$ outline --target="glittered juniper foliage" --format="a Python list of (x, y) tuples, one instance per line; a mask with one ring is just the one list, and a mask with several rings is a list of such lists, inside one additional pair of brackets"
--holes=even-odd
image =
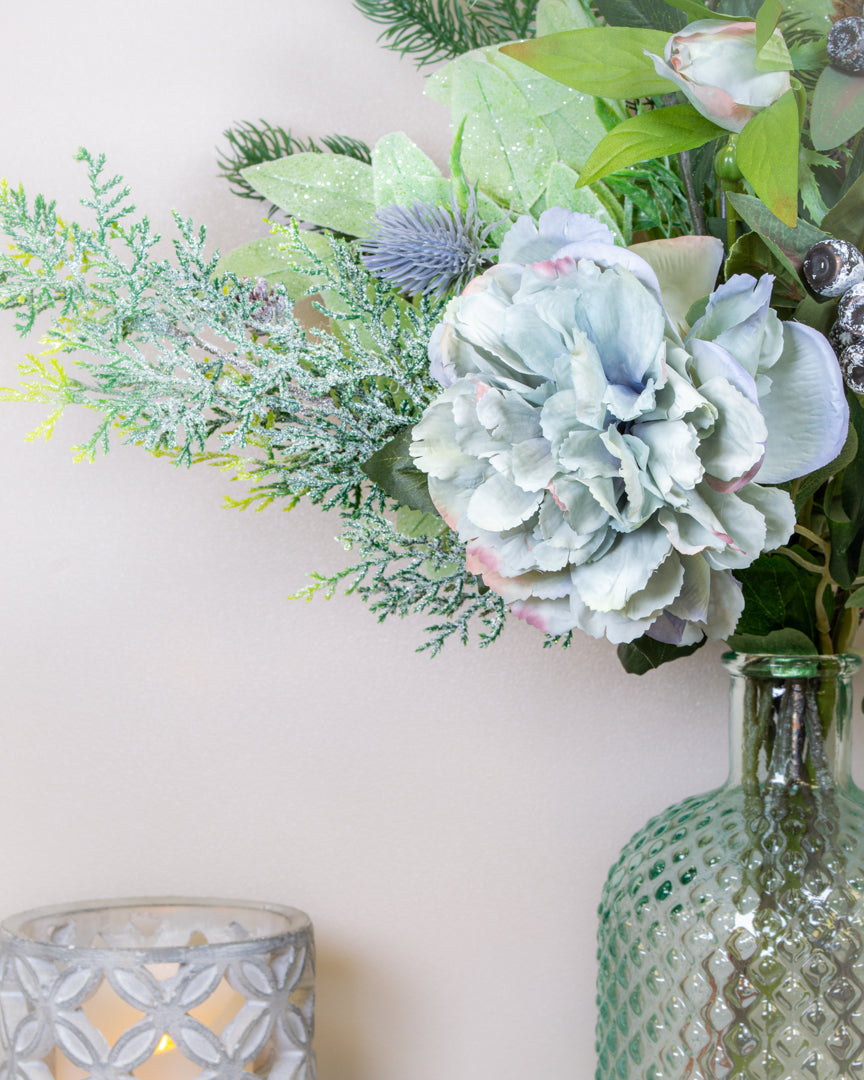
[[(234, 505), (261, 507), (279, 499), (288, 509), (302, 497), (339, 511), (345, 523), (345, 544), (355, 552), (357, 563), (330, 578), (317, 576), (311, 590), (331, 591), (341, 582), (365, 598), (380, 616), (421, 611), (436, 618), (426, 647), (435, 650), (453, 633), (466, 637), (470, 618), (480, 616), (486, 641), (500, 633), (504, 605), (466, 573), (454, 535), (419, 511), (388, 515), (389, 497), (370, 477), (370, 459), (417, 420), (435, 392), (428, 373), (427, 343), (442, 307), (430, 299), (411, 306), (368, 272), (354, 248), (332, 239), (331, 258), (324, 260), (305, 245), (295, 225), (282, 231), (286, 245), (292, 245), (321, 301), (314, 331), (297, 319), (285, 289), (217, 273), (217, 259), (205, 253), (205, 233), (178, 216), (173, 262), (153, 254), (159, 240), (146, 218), (136, 219), (120, 178), (103, 176), (103, 159), (79, 152), (89, 171), (91, 195), (82, 202), (96, 218), (92, 228), (65, 222), (41, 196), (31, 206), (21, 189), (0, 191), (0, 224), (10, 243), (10, 253), (0, 255), (0, 306), (16, 310), (18, 332), (28, 335), (47, 316), (46, 349), (23, 365), (24, 386), (3, 392), (3, 399), (51, 403), (53, 411), (39, 433), (49, 435), (67, 405), (83, 405), (103, 416), (91, 438), (77, 450), (84, 459), (108, 449), (110, 433), (182, 463), (211, 462), (252, 484), (250, 496)], [(75, 367), (67, 371), (60, 358), (74, 353)]]

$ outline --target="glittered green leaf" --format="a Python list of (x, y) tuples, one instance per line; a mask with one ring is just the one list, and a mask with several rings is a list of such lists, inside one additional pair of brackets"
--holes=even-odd
[(501, 52), (568, 86), (594, 96), (612, 98), (636, 98), (673, 92), (674, 84), (658, 75), (650, 58), (645, 55), (645, 50), (662, 56), (669, 34), (661, 31), (617, 26), (605, 26), (565, 32), (503, 46)]
[(504, 205), (523, 212), (529, 210), (545, 190), (549, 168), (556, 160), (580, 169), (606, 130), (597, 116), (594, 99), (547, 78), (491, 47), (465, 54), (439, 70), (427, 82), (426, 94), (450, 107), (454, 129), (463, 124), (461, 159), (466, 175)]
[(643, 113), (625, 120), (611, 131), (595, 149), (580, 175), (580, 184), (590, 183), (622, 168), (646, 160), (673, 154), (700, 146), (722, 134), (724, 130), (701, 115), (690, 104), (680, 104)]
[(794, 91), (790, 89), (779, 99), (753, 117), (738, 136), (737, 149), (737, 161), (739, 168), (758, 196), (779, 220), (791, 228), (797, 224), (799, 120), (798, 107)]
[[(606, 204), (591, 188), (579, 187), (579, 175), (572, 169), (560, 162), (555, 162), (551, 168), (546, 193), (546, 207), (561, 207), (571, 211), (589, 214), (609, 227), (623, 244), (620, 223), (610, 212)], [(615, 206), (614, 197), (610, 197), (610, 203)], [(603, 185), (597, 185), (601, 190)]]
[(343, 155), (311, 153), (301, 153), (243, 169), (242, 174), (252, 187), (284, 211), (301, 221), (308, 221), (331, 230), (353, 236), (361, 236), (367, 231), (375, 210), (372, 166)]
[[(314, 284), (315, 276), (308, 258), (291, 246), (284, 236), (272, 235), (251, 242), (232, 250), (221, 257), (217, 269), (218, 273), (233, 273), (239, 278), (264, 278), (272, 284), (280, 283), (284, 284), (290, 296), (296, 299), (306, 293), (310, 285)], [(327, 237), (320, 233), (304, 232), (303, 241), (318, 257), (329, 258), (331, 251)]]
[(829, 66), (824, 69), (818, 80), (814, 91), (810, 119), (810, 133), (814, 148), (820, 151), (832, 149), (844, 143), (858, 133), (864, 126), (864, 78), (845, 74)]
[(397, 531), (402, 535), (411, 538), (443, 536), (449, 528), (442, 518), (436, 513), (429, 513), (401, 505), (396, 512), (395, 523)]
[(641, 675), (659, 667), (663, 664), (691, 655), (705, 644), (708, 639), (704, 638), (695, 644), (687, 646), (677, 646), (664, 643), (644, 635), (634, 641), (618, 645), (617, 657), (627, 673)]
[(396, 132), (385, 136), (377, 142), (372, 153), (374, 202), (378, 208), (394, 203), (407, 207), (417, 200), (436, 205), (449, 205), (451, 188), (449, 182), (430, 158), (404, 133)]
[(596, 25), (596, 21), (586, 10), (580, 0), (540, 0), (536, 13), (536, 36), (542, 36), (574, 29), (586, 28)]
[(406, 427), (367, 460), (361, 467), (364, 473), (392, 499), (403, 506), (437, 516), (437, 511), (429, 495), (427, 474), (418, 469), (408, 451), (412, 441), (413, 427)]

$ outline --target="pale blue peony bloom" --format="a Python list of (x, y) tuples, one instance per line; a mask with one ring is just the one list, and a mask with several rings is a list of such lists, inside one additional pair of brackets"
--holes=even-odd
[(429, 477), (429, 493), (443, 517), (466, 543), (467, 567), (507, 600), (514, 613), (553, 635), (575, 628), (622, 643), (647, 633), (662, 640), (685, 643), (732, 634), (744, 604), (733, 573), (787, 540), (795, 523), (793, 505), (785, 491), (753, 482), (777, 483), (822, 466), (834, 458), (844, 442), (849, 417), (836, 357), (824, 337), (800, 323), (781, 323), (769, 305), (771, 278), (735, 277), (712, 293), (705, 314), (688, 332), (683, 314), (714, 285), (723, 252), (718, 241), (701, 236), (619, 248), (606, 228), (590, 217), (557, 209), (542, 214), (538, 225), (522, 217), (501, 244), (501, 262), (476, 279), (451, 304), (429, 347), (433, 372), (445, 388), (415, 428), (412, 456)]

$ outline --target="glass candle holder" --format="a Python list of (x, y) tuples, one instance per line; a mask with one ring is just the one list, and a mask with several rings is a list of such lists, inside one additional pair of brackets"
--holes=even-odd
[(0, 923), (0, 1074), (8, 1080), (191, 1080), (315, 1080), (315, 1061), (312, 1045), (314, 997), (314, 948), (311, 922), (305, 914), (292, 908), (228, 901), (161, 898), (88, 903), (22, 913)]

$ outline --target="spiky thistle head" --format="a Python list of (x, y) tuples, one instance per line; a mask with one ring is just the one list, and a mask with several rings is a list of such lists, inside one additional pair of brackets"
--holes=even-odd
[(360, 243), (364, 261), (368, 269), (409, 295), (430, 294), (441, 296), (452, 288), (458, 289), (477, 274), (483, 264), (491, 259), (493, 252), (484, 246), (495, 225), (485, 225), (478, 213), (476, 191), (469, 192), (466, 210), (461, 210), (454, 196), (449, 208), (417, 200), (408, 208), (391, 203), (376, 212), (374, 234)]

